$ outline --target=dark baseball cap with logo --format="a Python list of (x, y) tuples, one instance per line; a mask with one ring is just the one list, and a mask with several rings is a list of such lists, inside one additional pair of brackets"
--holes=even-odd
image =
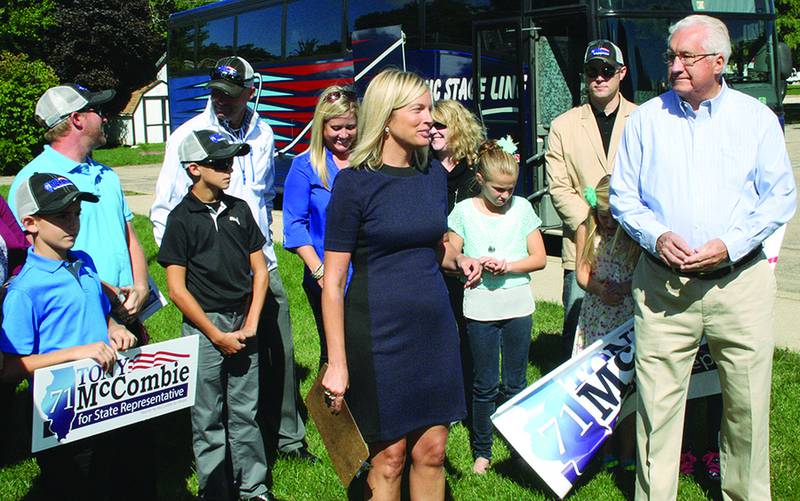
[(64, 176), (48, 173), (35, 173), (21, 184), (17, 189), (15, 202), (18, 219), (31, 215), (47, 215), (60, 213), (76, 201), (86, 201), (94, 203), (99, 201), (99, 197), (91, 193), (79, 191), (75, 184)]
[(115, 91), (110, 89), (93, 92), (81, 85), (71, 83), (49, 88), (38, 100), (35, 110), (35, 116), (38, 122), (48, 130), (65, 120), (71, 113), (99, 106), (108, 102), (115, 97)]
[(599, 39), (589, 43), (586, 50), (584, 58), (584, 65), (594, 60), (598, 60), (613, 66), (624, 66), (624, 61), (622, 51), (611, 41), (604, 39)]
[(244, 89), (252, 87), (252, 83), (255, 75), (253, 68), (247, 61), (240, 57), (234, 56), (219, 59), (209, 73), (211, 78), (207, 85), (210, 88), (219, 90), (232, 97), (238, 97), (242, 93)]
[(179, 156), (180, 162), (184, 164), (193, 163), (197, 163), (202, 164), (210, 161), (226, 159), (247, 154), (250, 150), (250, 146), (245, 143), (231, 143), (224, 134), (214, 130), (203, 129), (205, 130), (194, 131), (187, 136), (179, 146)]

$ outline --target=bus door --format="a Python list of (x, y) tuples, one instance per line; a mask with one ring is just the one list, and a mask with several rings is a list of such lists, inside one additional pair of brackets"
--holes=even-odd
[(526, 167), (528, 159), (535, 153), (536, 145), (528, 133), (531, 114), (527, 101), (527, 69), (529, 65), (527, 39), (529, 32), (523, 29), (520, 17), (487, 21), (474, 21), (472, 25), (472, 42), (473, 46), (472, 61), (472, 98), (474, 110), (486, 129), (488, 138), (499, 139), (509, 135), (516, 144), (520, 160), (520, 174), (515, 194), (522, 196), (528, 196), (536, 190), (531, 170)]

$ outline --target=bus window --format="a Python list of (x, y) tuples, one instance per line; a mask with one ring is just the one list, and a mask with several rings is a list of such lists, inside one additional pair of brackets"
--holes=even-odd
[(254, 64), (270, 62), (281, 58), (282, 53), (281, 42), (281, 26), (283, 5), (280, 4), (247, 12), (238, 15), (237, 38), (237, 54)]
[(406, 36), (407, 48), (418, 48), (420, 43), (419, 10), (416, 0), (348, 0), (348, 27), (350, 32), (357, 30), (397, 25), (401, 25)]
[(492, 8), (493, 0), (425, 0), (425, 45), (452, 44), (466, 46), (471, 46), (471, 40), (472, 20), (487, 19), (490, 12), (495, 13)]
[(234, 49), (233, 45), (234, 23), (234, 17), (228, 17), (226, 18), (216, 19), (198, 24), (198, 58), (197, 69), (206, 68), (211, 68), (218, 59), (233, 54)]
[(287, 7), (286, 30), (286, 58), (305, 57), (338, 54), (342, 53), (342, 0), (324, 2), (324, 7), (320, 8), (320, 2), (316, 0), (300, 0), (288, 3)]
[(730, 83), (743, 83), (770, 82), (770, 69), (773, 61), (771, 44), (768, 44), (767, 27), (773, 24), (758, 20), (749, 20), (729, 19), (725, 21), (728, 27), (732, 44), (732, 53), (725, 70), (725, 79)]
[(700, 13), (707, 12), (766, 13), (771, 12), (769, 0), (600, 0), (599, 5), (601, 9), (630, 10), (641, 10), (680, 11)]
[(174, 75), (195, 69), (195, 56), (194, 52), (195, 46), (195, 30), (193, 25), (187, 25), (183, 26), (178, 26), (171, 29), (169, 39), (169, 62), (168, 66), (170, 74)]
[(585, 26), (586, 20), (583, 15), (573, 15), (567, 18), (563, 17), (548, 18), (536, 21), (539, 37), (536, 54), (539, 103), (539, 122), (547, 125), (557, 116), (581, 102), (581, 91), (583, 58), (587, 42)]

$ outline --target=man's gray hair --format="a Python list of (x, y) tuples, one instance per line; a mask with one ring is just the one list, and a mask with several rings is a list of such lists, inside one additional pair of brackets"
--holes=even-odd
[(710, 52), (722, 54), (726, 65), (732, 52), (729, 32), (724, 22), (714, 17), (703, 15), (691, 15), (682, 19), (670, 26), (667, 44), (671, 43), (672, 37), (678, 31), (689, 28), (701, 27), (705, 28), (707, 35), (703, 40), (703, 50)]

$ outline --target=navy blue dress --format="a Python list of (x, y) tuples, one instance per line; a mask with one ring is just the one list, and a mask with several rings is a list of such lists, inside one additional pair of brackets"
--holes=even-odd
[(349, 169), (342, 170), (335, 180), (327, 217), (325, 250), (351, 252), (353, 272), (345, 299), (345, 338), (350, 386), (345, 398), (366, 442), (395, 440), (417, 429), (462, 419), (466, 415), (457, 329), (449, 302), (447, 289), (439, 269), (439, 242), (446, 231), (447, 201), (446, 176), (443, 169), (427, 168), (423, 170), (385, 166), (378, 171)]

